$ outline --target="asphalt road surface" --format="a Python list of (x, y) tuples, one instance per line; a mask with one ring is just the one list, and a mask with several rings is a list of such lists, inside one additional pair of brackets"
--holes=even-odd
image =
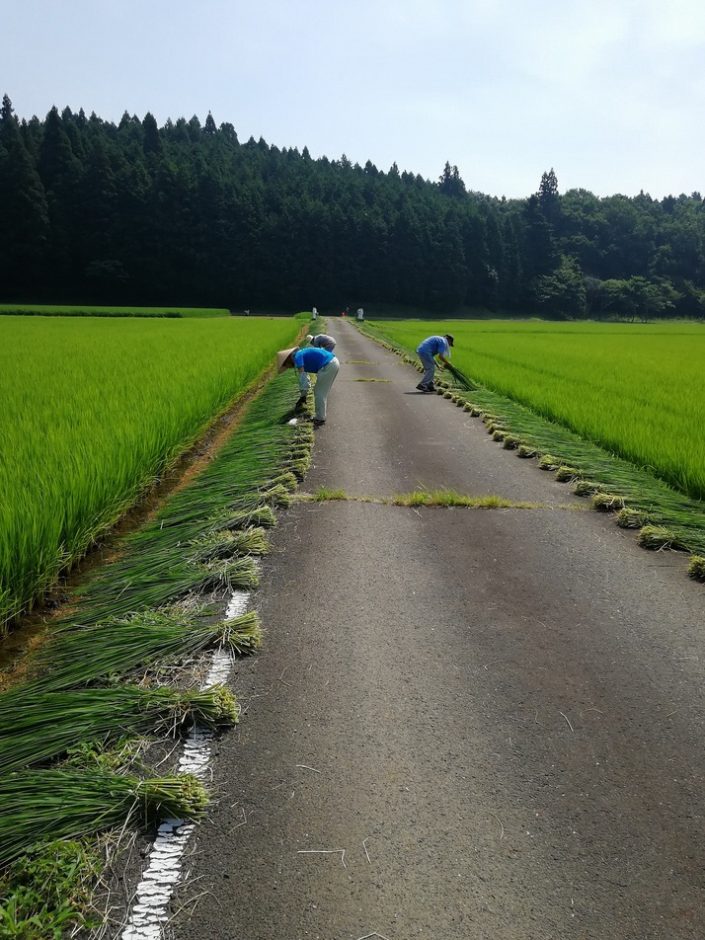
[(373, 498), (420, 487), (449, 487), (471, 495), (495, 494), (539, 504), (539, 508), (494, 510), (404, 508), (361, 502), (299, 503), (281, 516), (256, 601), (268, 633), (262, 654), (237, 666), (233, 686), (246, 709), (238, 729), (221, 740), (212, 783), (220, 800), (198, 832), (169, 931), (178, 940), (357, 940), (361, 938), (467, 940), (673, 940), (705, 937), (704, 728), (705, 700), (705, 593), (685, 576), (683, 556), (645, 552), (609, 519), (588, 510), (565, 486), (492, 441), (481, 423), (440, 397), (416, 394), (417, 373), (342, 322), (330, 322), (342, 367), (329, 399), (329, 421), (317, 434), (313, 468), (301, 489), (310, 493), (322, 485)]

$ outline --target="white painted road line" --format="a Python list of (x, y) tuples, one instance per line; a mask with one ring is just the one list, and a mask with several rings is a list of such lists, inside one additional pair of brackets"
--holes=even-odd
[[(121, 935), (122, 940), (161, 940), (162, 926), (168, 920), (168, 906), (175, 887), (180, 880), (182, 862), (188, 841), (196, 825), (183, 819), (168, 819), (161, 824), (149, 855), (149, 863), (135, 892), (135, 899), (130, 911), (127, 925)], [(206, 777), (209, 769), (213, 736), (210, 730), (194, 725), (187, 736), (178, 767), (178, 773), (190, 773), (201, 778)], [(232, 670), (232, 658), (225, 650), (216, 650), (212, 656), (211, 667), (203, 688), (224, 683)], [(234, 591), (226, 611), (226, 620), (245, 614), (249, 601), (249, 592)]]

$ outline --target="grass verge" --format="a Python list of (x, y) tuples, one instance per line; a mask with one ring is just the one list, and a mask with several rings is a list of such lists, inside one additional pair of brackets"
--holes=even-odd
[(459, 493), (451, 489), (419, 490), (386, 497), (376, 497), (365, 495), (350, 495), (341, 489), (333, 489), (322, 486), (312, 494), (303, 493), (296, 496), (296, 500), (317, 502), (336, 501), (360, 502), (403, 507), (457, 507), (479, 509), (501, 509), (505, 508), (522, 509), (535, 509), (548, 508), (541, 504), (524, 501), (516, 501), (492, 494), (481, 496), (475, 496)]

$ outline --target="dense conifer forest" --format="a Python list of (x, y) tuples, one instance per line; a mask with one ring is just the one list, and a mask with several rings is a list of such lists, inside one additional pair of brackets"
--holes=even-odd
[(118, 125), (84, 113), (53, 108), (44, 119), (18, 120), (7, 94), (0, 110), (0, 302), (210, 305), (235, 309), (309, 309), (313, 304), (332, 313), (347, 306), (402, 305), (443, 313), (474, 312), (555, 317), (705, 317), (705, 205), (699, 193), (655, 200), (648, 195), (598, 197), (580, 188), (560, 194), (554, 170), (544, 172), (535, 194), (526, 199), (500, 199), (468, 189), (454, 165), (446, 164), (437, 182), (392, 168), (353, 164), (345, 157), (312, 159), (307, 149), (281, 149), (262, 140), (241, 142), (232, 124), (181, 118), (160, 128), (149, 112), (143, 119), (125, 113)]

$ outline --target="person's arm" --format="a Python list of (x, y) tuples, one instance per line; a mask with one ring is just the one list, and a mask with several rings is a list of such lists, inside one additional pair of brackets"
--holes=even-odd
[(450, 347), (446, 344), (445, 348), (437, 353), (437, 358), (439, 365), (443, 368), (450, 365)]
[(304, 400), (310, 388), (310, 381), (307, 373), (303, 367), (298, 369), (298, 380), (301, 396)]

